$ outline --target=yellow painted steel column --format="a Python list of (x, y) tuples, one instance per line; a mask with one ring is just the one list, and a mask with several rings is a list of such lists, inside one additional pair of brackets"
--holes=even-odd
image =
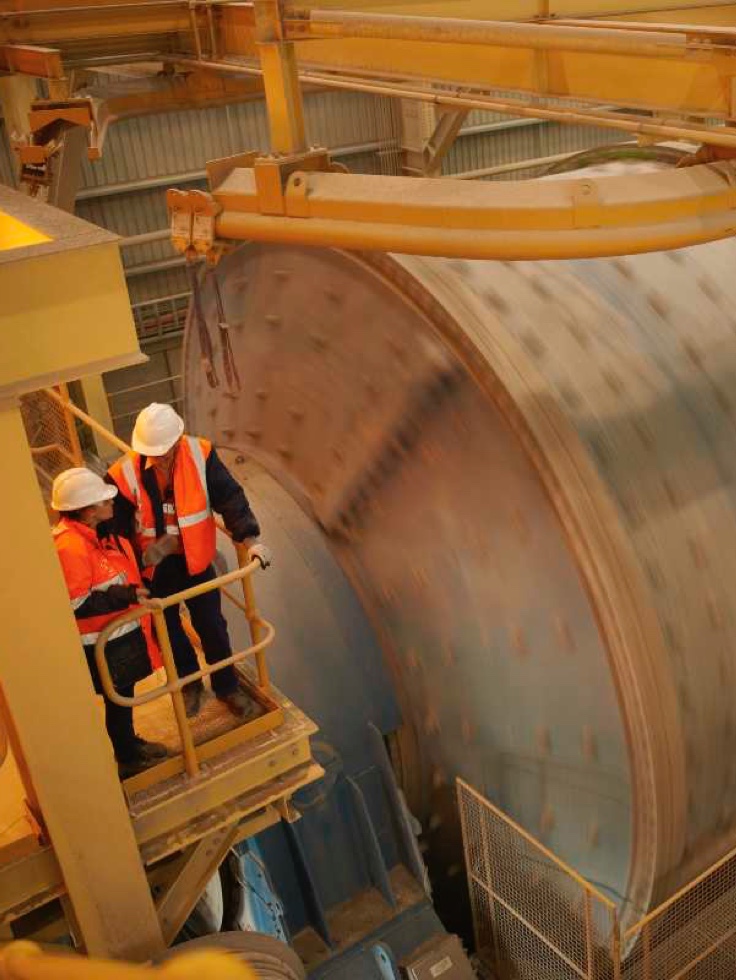
[[(81, 379), (80, 383), (87, 413), (110, 432), (114, 431), (114, 427), (107, 394), (105, 388), (103, 378), (99, 375), (92, 375)], [(106, 439), (97, 433), (93, 433), (97, 455), (105, 461), (111, 461), (119, 457), (119, 451)]]
[(163, 949), (161, 931), (98, 704), (95, 698), (37, 483), (19, 409), (14, 402), (0, 403), (0, 443), (4, 452), (5, 477), (0, 483), (0, 511), (4, 517), (4, 537), (0, 560), (0, 675), (18, 739), (88, 953), (143, 961)]
[(302, 96), (294, 44), (284, 40), (280, 0), (255, 0), (256, 33), (269, 119), (272, 153), (286, 155), (304, 152), (307, 148)]

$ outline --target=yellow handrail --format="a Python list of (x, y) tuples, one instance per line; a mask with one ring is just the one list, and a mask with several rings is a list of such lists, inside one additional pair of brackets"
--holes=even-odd
[(93, 960), (73, 954), (47, 954), (36, 944), (28, 942), (15, 942), (0, 950), (0, 980), (154, 980), (158, 977), (171, 980), (257, 980), (257, 975), (250, 967), (226, 952), (198, 952), (183, 955), (159, 967), (150, 967), (103, 960)]
[(52, 388), (45, 388), (44, 393), (68, 412), (82, 421), (94, 431), (106, 439), (123, 453), (129, 452), (131, 447), (108, 430), (98, 422), (91, 416), (79, 408), (67, 398), (65, 398)]
[[(272, 624), (260, 618), (256, 610), (250, 579), (255, 570), (261, 567), (260, 558), (248, 556), (248, 562), (241, 567), (224, 575), (165, 597), (148, 600), (147, 604), (127, 611), (107, 624), (100, 633), (95, 645), (95, 658), (105, 694), (112, 702), (122, 706), (136, 707), (170, 694), (181, 739), (186, 771), (190, 775), (195, 775), (200, 768), (191, 730), (188, 724), (182, 690), (186, 685), (241, 662), (252, 656), (256, 658), (260, 687), (267, 693), (270, 688), (264, 653), (275, 637), (275, 629)], [(164, 613), (165, 609), (237, 581), (244, 584), (245, 610), (254, 642), (250, 647), (183, 677), (178, 674)], [(140, 620), (149, 614), (153, 616), (165, 671), (167, 682), (144, 694), (125, 698), (116, 691), (105, 655), (106, 646), (112, 635), (123, 625)], [(265, 636), (260, 637), (260, 629), (265, 629)], [(239, 550), (239, 560), (243, 553)]]

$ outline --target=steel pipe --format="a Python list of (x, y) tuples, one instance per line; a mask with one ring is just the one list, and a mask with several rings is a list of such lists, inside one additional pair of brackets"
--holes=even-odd
[(698, 50), (698, 45), (691, 43), (684, 28), (680, 33), (621, 30), (591, 26), (562, 26), (540, 23), (535, 24), (399, 15), (317, 10), (312, 10), (306, 19), (286, 20), (287, 36), (297, 41), (306, 34), (313, 38), (367, 38), (421, 42), (483, 45), (541, 50), (576, 51), (601, 54), (622, 54), (648, 57), (681, 58)]
[[(716, 126), (693, 122), (669, 121), (634, 113), (614, 112), (607, 108), (593, 108), (550, 106), (540, 105), (538, 101), (486, 96), (481, 92), (468, 95), (447, 94), (446, 82), (427, 80), (438, 86), (434, 88), (389, 79), (376, 81), (358, 74), (330, 73), (311, 68), (299, 72), (300, 82), (328, 89), (359, 91), (388, 97), (410, 99), (445, 107), (476, 109), (501, 113), (524, 118), (578, 125), (593, 125), (644, 136), (657, 137), (661, 140), (682, 140), (731, 148), (736, 148), (736, 133), (724, 126)], [(176, 59), (179, 64), (209, 69), (225, 74), (263, 75), (255, 64), (240, 62), (199, 62), (193, 59)], [(714, 110), (712, 114), (715, 118), (719, 114)]]

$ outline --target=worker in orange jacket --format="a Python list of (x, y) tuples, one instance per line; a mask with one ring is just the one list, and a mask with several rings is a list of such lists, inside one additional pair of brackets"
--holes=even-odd
[[(208, 440), (184, 435), (184, 422), (170, 405), (152, 403), (138, 415), (132, 437), (133, 449), (109, 468), (108, 475), (120, 492), (115, 501), (115, 527), (134, 542), (145, 580), (151, 583), (152, 596), (165, 597), (213, 579), (216, 550), (215, 512), (220, 514), (234, 541), (253, 545), (261, 530), (240, 484), (233, 478)], [(218, 589), (186, 601), (190, 616), (208, 664), (214, 664), (233, 655)], [(236, 670), (230, 665), (210, 674), (213, 693), (241, 721), (255, 711), (253, 703), (238, 683)], [(177, 669), (181, 678), (199, 671), (195, 650), (182, 625), (179, 606), (171, 606), (165, 613)], [(190, 717), (198, 713), (204, 688), (200, 678), (182, 688), (186, 711)], [(266, 554), (262, 545), (259, 557)]]
[[(168, 755), (166, 746), (141, 739), (135, 732), (132, 707), (118, 705), (105, 697), (94, 654), (95, 645), (101, 632), (109, 623), (147, 598), (148, 590), (142, 586), (136, 560), (129, 543), (120, 539), (99, 537), (98, 531), (103, 522), (109, 522), (113, 512), (112, 500), (118, 492), (87, 468), (76, 467), (65, 471), (55, 478), (52, 490), (52, 507), (61, 515), (52, 532), (95, 690), (104, 697), (106, 726), (122, 777), (129, 776)], [(122, 697), (133, 697), (135, 684), (151, 673), (153, 664), (158, 664), (158, 653), (149, 617), (121, 625), (111, 636), (106, 646), (106, 659), (115, 689)]]

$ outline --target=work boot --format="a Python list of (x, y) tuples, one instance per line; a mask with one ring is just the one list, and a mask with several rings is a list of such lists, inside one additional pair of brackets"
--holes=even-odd
[(201, 679), (184, 687), (182, 692), (183, 696), (186, 714), (188, 718), (194, 717), (199, 713), (201, 706), (201, 702), (204, 690), (204, 686)]
[(129, 753), (126, 752), (124, 759), (117, 759), (119, 776), (123, 780), (138, 774), (153, 765), (168, 757), (169, 753), (167, 748), (160, 743), (149, 742), (135, 735), (134, 742)]
[(169, 749), (162, 743), (148, 741), (138, 736), (135, 736), (135, 744), (136, 756), (148, 763), (152, 763), (161, 761), (169, 756)]
[(256, 712), (256, 705), (252, 699), (242, 689), (238, 688), (228, 693), (217, 695), (218, 700), (225, 705), (232, 714), (241, 721), (245, 721), (252, 717)]

